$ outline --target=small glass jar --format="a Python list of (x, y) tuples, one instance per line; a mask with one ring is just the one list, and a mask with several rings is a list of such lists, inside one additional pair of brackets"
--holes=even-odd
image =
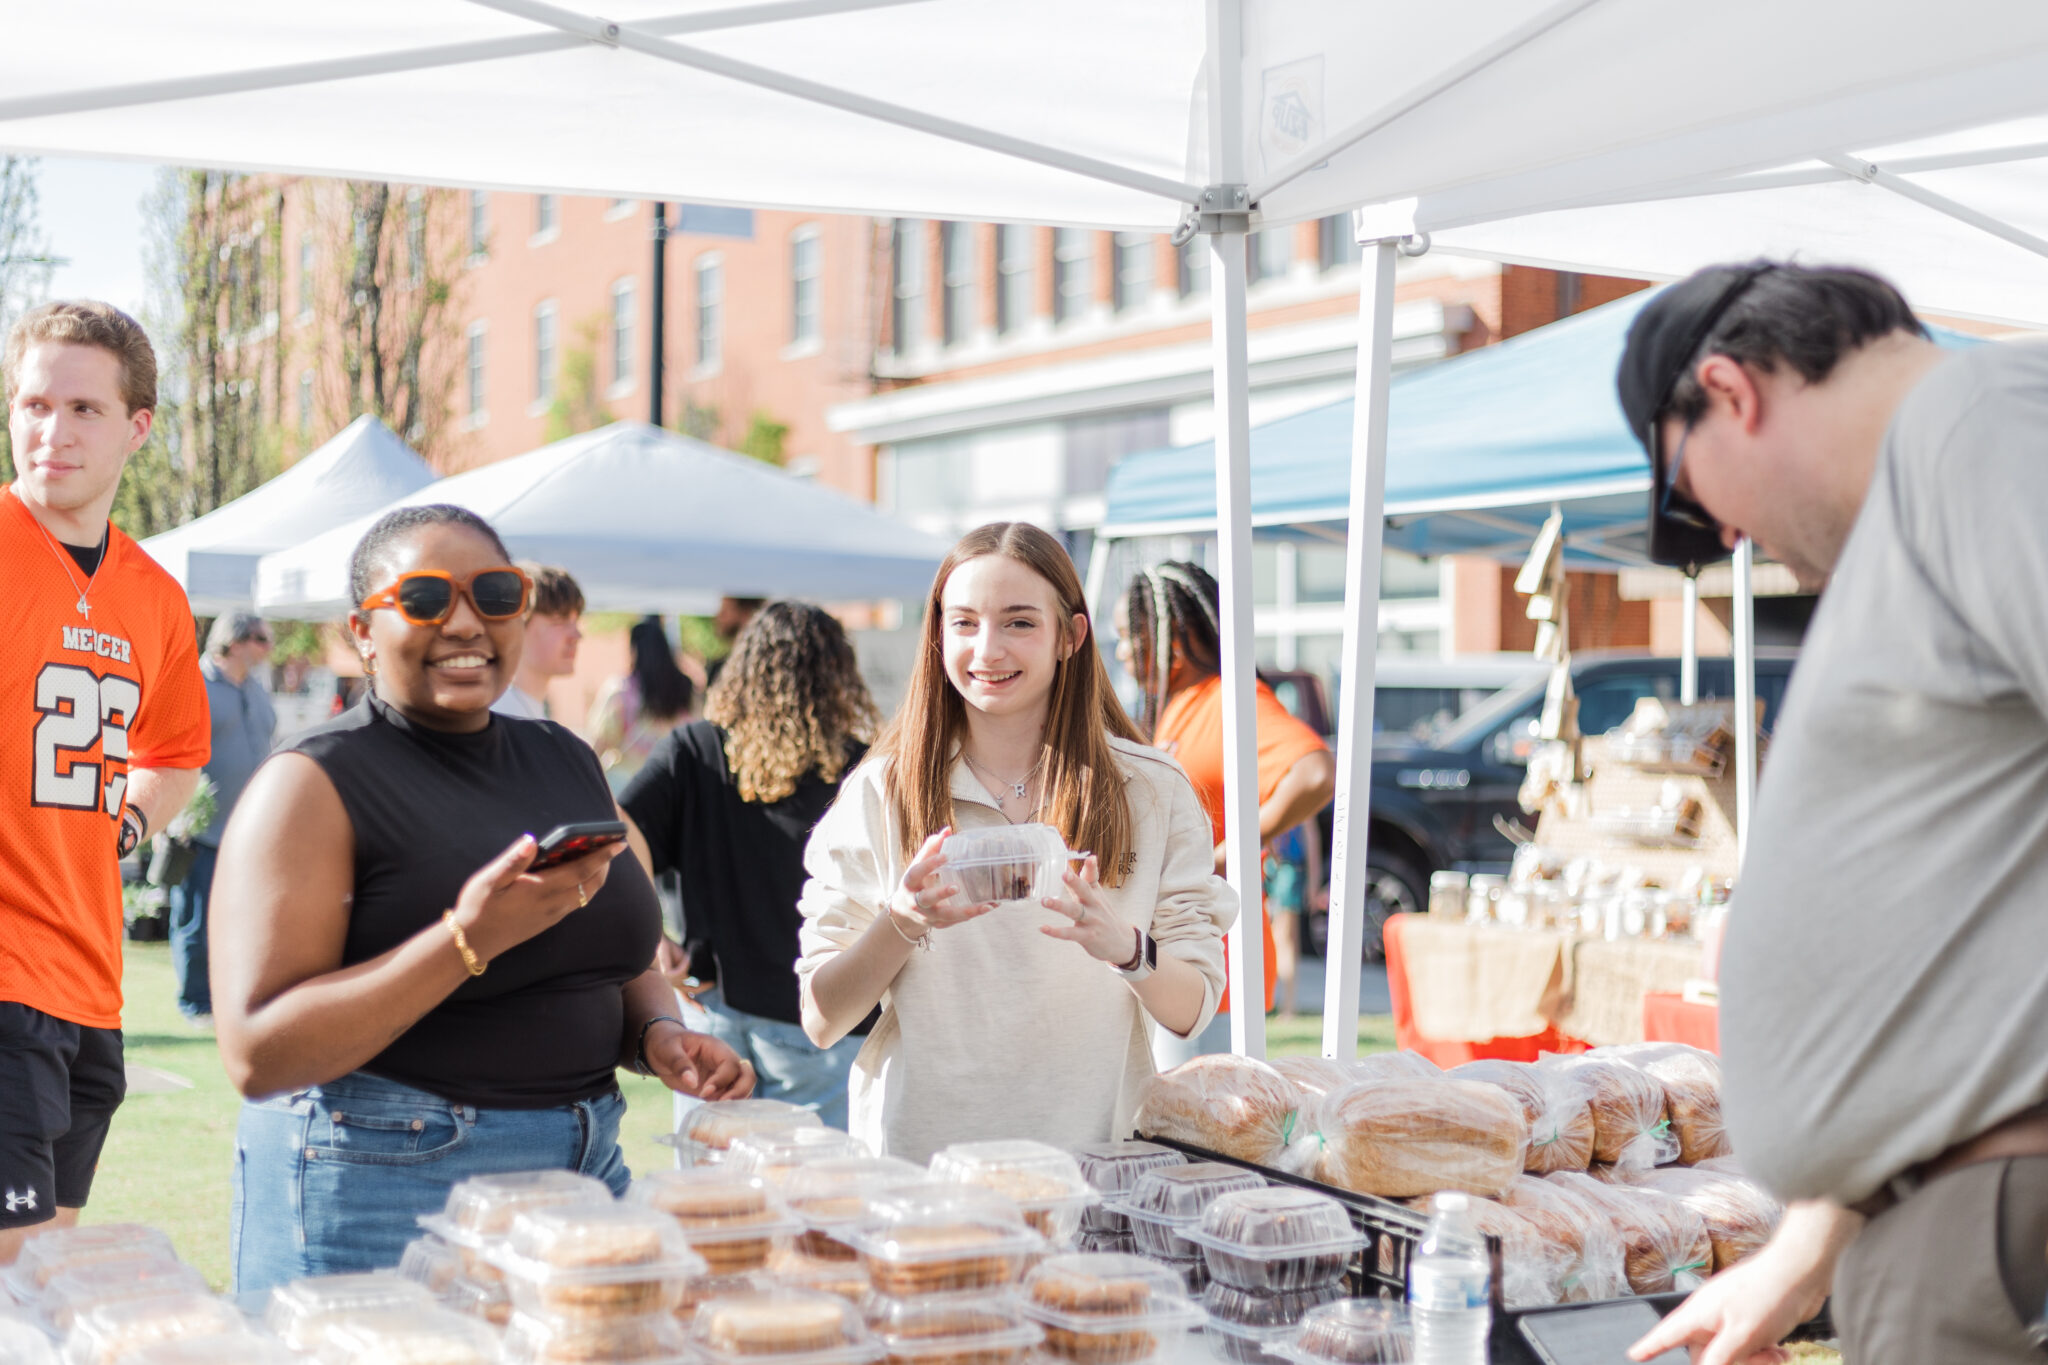
[(1466, 917), (1469, 879), (1465, 872), (1447, 870), (1431, 873), (1429, 888), (1428, 912), (1434, 916), (1461, 918)]

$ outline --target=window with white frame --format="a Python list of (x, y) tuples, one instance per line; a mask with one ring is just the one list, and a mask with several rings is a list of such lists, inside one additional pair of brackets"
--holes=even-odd
[(475, 260), (483, 260), (488, 252), (489, 216), (489, 194), (484, 191), (471, 191), (469, 197), (468, 226), (468, 256)]
[(551, 403), (555, 399), (557, 390), (558, 306), (550, 299), (535, 308), (533, 328), (535, 372), (534, 401), (539, 404)]
[(309, 321), (314, 314), (317, 261), (317, 246), (313, 235), (309, 232), (301, 237), (299, 248), (297, 292), (299, 321)]
[(630, 276), (615, 281), (611, 288), (611, 307), (610, 336), (613, 387), (622, 388), (632, 383), (634, 377), (636, 302), (636, 281)]
[(1149, 234), (1122, 232), (1114, 236), (1115, 277), (1114, 282), (1114, 306), (1118, 313), (1142, 306), (1150, 299), (1153, 286), (1153, 239)]
[(1211, 250), (1208, 236), (1198, 233), (1182, 243), (1178, 251), (1177, 292), (1184, 299), (1206, 294), (1209, 288)]
[(696, 365), (699, 370), (714, 370), (722, 364), (723, 269), (721, 257), (714, 252), (699, 257), (695, 263), (696, 325)]
[(607, 221), (618, 221), (632, 216), (640, 201), (628, 198), (611, 198), (605, 214)]
[(535, 196), (535, 209), (534, 238), (551, 237), (559, 231), (559, 207), (558, 196), (549, 194)]
[(941, 228), (944, 341), (946, 345), (957, 345), (972, 337), (976, 321), (977, 305), (974, 227), (964, 223), (945, 223)]
[(1015, 333), (1027, 324), (1035, 312), (1035, 229), (1019, 225), (1004, 225), (998, 228), (997, 251), (998, 286), (997, 299), (997, 331), (1004, 336)]
[(300, 374), (298, 382), (298, 408), (299, 430), (302, 435), (312, 432), (314, 418), (314, 400), (315, 378), (314, 371), (307, 369)]
[(1324, 272), (1361, 261), (1361, 251), (1354, 232), (1351, 213), (1326, 216), (1318, 221), (1319, 267)]
[(915, 219), (897, 219), (893, 225), (891, 251), (892, 343), (895, 354), (906, 355), (920, 347), (926, 339), (927, 273), (925, 222)]
[(821, 239), (816, 225), (805, 225), (795, 230), (790, 238), (791, 304), (790, 340), (792, 345), (801, 346), (815, 344), (820, 336)]
[(1054, 323), (1066, 323), (1085, 314), (1093, 297), (1093, 232), (1081, 229), (1061, 228), (1054, 231)]
[(486, 358), (487, 328), (483, 320), (471, 324), (467, 330), (465, 370), (466, 392), (466, 415), (473, 423), (481, 420), (486, 412), (487, 397), (486, 382)]
[(1248, 283), (1284, 278), (1289, 271), (1292, 261), (1292, 227), (1283, 227), (1251, 233), (1247, 255), (1247, 275)]

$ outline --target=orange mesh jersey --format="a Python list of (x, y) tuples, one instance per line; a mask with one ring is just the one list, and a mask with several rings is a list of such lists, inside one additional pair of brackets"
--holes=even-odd
[(85, 576), (9, 488), (0, 495), (0, 559), (6, 587), (0, 591), (0, 997), (78, 1024), (109, 1029), (120, 1025), (122, 900), (116, 848), (130, 767), (198, 768), (210, 757), (210, 724), (192, 617), (182, 588), (123, 532), (112, 527), (82, 615), (76, 605)]

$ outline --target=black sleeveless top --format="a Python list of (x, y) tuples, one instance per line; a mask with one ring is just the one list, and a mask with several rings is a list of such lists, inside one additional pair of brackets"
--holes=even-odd
[[(542, 836), (558, 824), (616, 818), (611, 793), (594, 752), (570, 731), (552, 722), (492, 716), (486, 729), (469, 735), (433, 730), (409, 721), (372, 694), (361, 705), (279, 746), (317, 761), (339, 794), (354, 830), (354, 894), (342, 965), (373, 959), (438, 921), (467, 879), (524, 833)], [(660, 909), (652, 886), (631, 854), (617, 858), (592, 902), (533, 938), (504, 952), (362, 1068), (376, 1075), (477, 1107), (529, 1109), (571, 1104), (611, 1090), (625, 1024), (621, 987), (652, 965), (660, 929)]]

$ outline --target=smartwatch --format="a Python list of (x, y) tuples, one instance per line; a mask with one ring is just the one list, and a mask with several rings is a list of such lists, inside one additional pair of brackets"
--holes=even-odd
[(1146, 979), (1155, 971), (1157, 963), (1157, 942), (1151, 935), (1141, 929), (1138, 933), (1139, 943), (1138, 951), (1133, 961), (1127, 964), (1112, 964), (1113, 970), (1133, 983)]

